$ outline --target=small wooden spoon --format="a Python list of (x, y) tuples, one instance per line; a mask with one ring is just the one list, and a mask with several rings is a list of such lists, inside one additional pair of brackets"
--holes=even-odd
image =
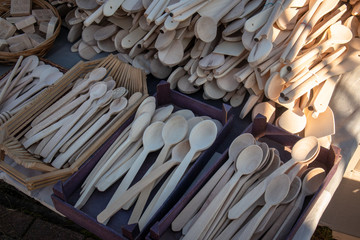
[(242, 215), (251, 205), (251, 201), (252, 202), (260, 198), (265, 191), (267, 186), (272, 179), (277, 176), (282, 174), (292, 167), (296, 162), (307, 163), (313, 161), (319, 152), (320, 148), (319, 147), (319, 143), (315, 137), (307, 137), (298, 141), (293, 147), (291, 154), (292, 158), (280, 167), (267, 177), (253, 189), (247, 194), (236, 204), (230, 209), (228, 217), (231, 219), (236, 219)]
[(100, 97), (104, 96), (107, 90), (107, 87), (105, 83), (99, 82), (94, 85), (90, 90), (90, 95), (89, 99), (82, 104), (72, 115), (72, 117), (71, 121), (62, 126), (56, 134), (51, 139), (45, 146), (43, 150), (41, 151), (40, 155), (46, 158), (54, 147), (57, 145), (66, 134), (76, 123), (81, 117), (88, 109), (91, 105), (91, 104), (95, 99), (99, 99)]
[(48, 74), (49, 75), (44, 75), (44, 77), (40, 77), (40, 81), (35, 86), (19, 97), (14, 101), (8, 104), (4, 104), (3, 111), (6, 111), (11, 110), (23, 103), (44, 88), (49, 86), (53, 84), (64, 75), (62, 73), (57, 70), (58, 71), (53, 71)]
[(110, 108), (108, 112), (102, 116), (83, 134), (63, 153), (60, 154), (52, 163), (53, 166), (59, 169), (70, 157), (72, 155), (86, 143), (89, 139), (92, 136), (110, 119), (111, 115), (118, 113), (124, 109), (126, 109), (125, 108), (127, 104), (127, 99), (122, 97), (123, 98), (117, 99), (116, 99), (110, 104)]
[(91, 83), (95, 81), (97, 81), (101, 79), (105, 76), (107, 72), (105, 68), (101, 67), (93, 70), (92, 70), (88, 79), (72, 90), (56, 102), (48, 108), (37, 117), (33, 120), (32, 125), (33, 126), (41, 121), (52, 113), (54, 112), (65, 104), (71, 99), (75, 97), (78, 93), (87, 87)]
[[(277, 219), (273, 217), (279, 215), (274, 212), (278, 211), (279, 207), (273, 206), (268, 212), (264, 218), (261, 222), (254, 235), (258, 236), (262, 236), (266, 230), (268, 230), (273, 224), (276, 220)], [(297, 197), (300, 192), (302, 184), (300, 178), (296, 176), (290, 185), (290, 188), (287, 195), (284, 200), (280, 203), (282, 205), (286, 205), (290, 203)]]
[(198, 238), (209, 223), (215, 216), (220, 209), (227, 198), (227, 197), (238, 182), (242, 175), (249, 174), (253, 172), (258, 168), (261, 163), (263, 153), (260, 147), (256, 145), (251, 145), (243, 150), (239, 155), (237, 159), (236, 164), (237, 171), (223, 188), (212, 201), (208, 207), (192, 226), (184, 237), (184, 239), (198, 239)]
[(279, 204), (284, 200), (287, 195), (290, 188), (290, 179), (286, 174), (282, 174), (272, 179), (267, 188), (265, 194), (265, 201), (266, 203), (263, 207), (245, 226), (239, 239), (250, 240), (256, 229), (259, 225), (261, 221), (265, 216), (270, 209), (272, 207)]

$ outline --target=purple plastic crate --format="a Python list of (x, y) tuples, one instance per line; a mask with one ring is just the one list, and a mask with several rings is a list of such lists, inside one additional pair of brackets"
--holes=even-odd
[[(146, 237), (146, 239), (179, 239), (181, 236), (181, 232), (175, 232), (171, 230), (171, 223), (202, 187), (221, 166), (228, 158), (228, 151), (225, 151), (222, 156), (197, 182), (173, 207), (162, 219), (158, 221), (151, 227), (150, 231)], [(274, 147), (279, 150), (282, 162), (291, 159), (291, 153), (286, 150), (290, 148), (301, 138), (279, 128), (267, 123), (265, 117), (258, 115), (252, 124), (242, 132), (252, 133), (258, 141), (266, 142), (270, 147)], [(327, 175), (319, 190), (312, 196), (307, 205), (303, 207), (301, 215), (289, 234), (288, 238), (291, 239), (303, 222), (306, 216), (315, 205), (320, 196), (331, 179), (334, 175), (341, 159), (340, 148), (333, 146), (329, 149), (321, 148), (319, 155), (309, 166), (312, 167), (323, 167)]]
[[(108, 202), (120, 183), (122, 179), (119, 180), (112, 186), (104, 192), (95, 191), (83, 208), (79, 210), (73, 207), (79, 196), (81, 185), (99, 160), (106, 151), (126, 127), (131, 123), (133, 116), (126, 121), (87, 161), (82, 166), (77, 172), (64, 182), (59, 182), (54, 186), (52, 198), (54, 205), (57, 210), (76, 223), (92, 232), (103, 239), (144, 238), (153, 224), (164, 216), (182, 196), (190, 186), (198, 175), (219, 146), (228, 134), (232, 127), (233, 119), (233, 115), (229, 112), (231, 108), (224, 104), (222, 109), (217, 108), (191, 98), (185, 95), (169, 89), (169, 83), (162, 83), (158, 85), (156, 97), (158, 106), (173, 104), (176, 109), (190, 109), (197, 115), (201, 116), (206, 115), (218, 120), (224, 125), (223, 128), (210, 148), (203, 152), (200, 156), (187, 172), (176, 188), (163, 205), (152, 218), (147, 226), (140, 232), (136, 224), (126, 225), (131, 214), (133, 207), (127, 211), (121, 210), (112, 217), (106, 226), (97, 222), (96, 217), (106, 206)], [(158, 151), (149, 155), (132, 183), (138, 182), (156, 158)], [(150, 197), (151, 199), (156, 191), (153, 191)]]

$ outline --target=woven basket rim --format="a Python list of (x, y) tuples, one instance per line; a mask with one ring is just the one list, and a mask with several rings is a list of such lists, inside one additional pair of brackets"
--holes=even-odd
[[(16, 62), (18, 58), (22, 55), (23, 56), (36, 55), (40, 57), (43, 57), (48, 51), (52, 46), (55, 41), (56, 37), (59, 35), (61, 28), (61, 18), (57, 10), (49, 3), (44, 0), (32, 0), (32, 3), (41, 7), (42, 7), (42, 5), (46, 6), (46, 8), (50, 9), (58, 19), (57, 25), (55, 29), (54, 34), (49, 38), (44, 41), (36, 47), (22, 51), (16, 52), (8, 52), (0, 51), (0, 63), (11, 63)], [(10, 6), (5, 4), (10, 4), (11, 0), (5, 0), (1, 2), (1, 7), (2, 7)], [(4, 15), (4, 14), (8, 12), (0, 12), (0, 16)], [(9, 13), (10, 9), (8, 9)]]

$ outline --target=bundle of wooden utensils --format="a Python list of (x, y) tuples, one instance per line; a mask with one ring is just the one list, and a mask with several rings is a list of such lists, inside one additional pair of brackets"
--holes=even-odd
[[(72, 43), (79, 39), (72, 48), (85, 58), (91, 58), (101, 51), (118, 51), (125, 60), (159, 78), (168, 78), (172, 88), (176, 87), (183, 93), (190, 94), (198, 91), (202, 87), (204, 91), (203, 95), (204, 99), (223, 99), (234, 107), (242, 105), (247, 93), (249, 96), (240, 114), (242, 119), (252, 110), (257, 103), (270, 100), (267, 108), (286, 107), (294, 117), (303, 122), (295, 129), (284, 127), (283, 121), (279, 120), (279, 126), (298, 134), (311, 122), (316, 120), (322, 114), (329, 116), (328, 104), (340, 75), (349, 71), (356, 67), (360, 61), (358, 53), (360, 44), (358, 27), (359, 23), (358, 17), (360, 5), (357, 1), (346, 2), (338, 0), (319, 1), (311, 0), (282, 0), (278, 1), (262, 0), (253, 1), (243, 0), (215, 0), (211, 1), (201, 0), (167, 1), (161, 0), (147, 1), (135, 0), (114, 1), (109, 0), (100, 5), (95, 1), (78, 1), (76, 9), (69, 13), (66, 20), (70, 28), (68, 38)], [(324, 146), (329, 145), (331, 130), (316, 137), (323, 138)], [(329, 119), (328, 126), (333, 123)], [(309, 115), (311, 119), (306, 122)]]
[(25, 58), (21, 56), (18, 60), (15, 66), (5, 77), (0, 80), (0, 111), (9, 113), (6, 115), (14, 115), (22, 108), (31, 102), (35, 97), (49, 86), (55, 83), (58, 79), (62, 77), (63, 73), (59, 71), (59, 69), (43, 62), (35, 55), (32, 55)]
[(306, 196), (314, 194), (323, 182), (326, 174), (322, 168), (311, 168), (307, 169), (307, 165), (314, 161), (320, 150), (317, 139), (313, 137), (304, 138), (298, 141), (294, 146), (291, 153), (292, 158), (282, 165), (277, 149), (269, 148), (266, 143), (257, 142), (251, 134), (246, 133), (237, 137), (232, 143), (228, 152), (228, 159), (199, 191), (174, 220), (172, 224), (172, 231), (182, 231), (183, 239), (263, 239), (284, 239), (295, 222), (302, 208)]
[(108, 76), (104, 78), (109, 72), (103, 67), (99, 67), (91, 71), (83, 78), (78, 79), (74, 84), (71, 90), (64, 95), (57, 101), (46, 109), (31, 122), (31, 127), (20, 141), (28, 151), (42, 158), (45, 163), (50, 163), (56, 168), (66, 167), (73, 162), (82, 151), (88, 146), (100, 135), (110, 127), (113, 122), (125, 111), (133, 105), (142, 95), (142, 93), (133, 93), (127, 100), (128, 90), (123, 87), (114, 88), (117, 84), (112, 77)]
[(32, 0), (11, 0), (10, 14), (4, 18), (0, 16), (0, 51), (13, 52), (18, 52), (37, 47), (39, 45), (47, 39), (49, 39), (54, 33), (58, 19), (50, 9), (32, 9)]
[[(82, 208), (95, 190), (106, 191), (113, 183), (122, 178), (121, 182), (105, 209), (97, 216), (98, 221), (106, 224), (111, 217), (123, 208), (127, 210), (135, 203), (135, 205), (128, 223), (138, 223), (141, 230), (176, 187), (189, 166), (201, 153), (212, 145), (218, 133), (222, 128), (222, 124), (217, 120), (204, 116), (195, 116), (193, 112), (187, 109), (175, 111), (173, 105), (164, 106), (156, 109), (155, 97), (148, 97), (140, 105), (131, 124), (123, 131), (99, 161), (82, 185), (81, 194), (75, 205), (76, 208)], [(159, 151), (155, 161), (150, 166), (140, 181), (130, 186), (142, 165), (151, 161), (147, 157), (149, 153)], [(145, 206), (148, 201), (150, 194), (158, 183), (162, 184), (145, 210)]]

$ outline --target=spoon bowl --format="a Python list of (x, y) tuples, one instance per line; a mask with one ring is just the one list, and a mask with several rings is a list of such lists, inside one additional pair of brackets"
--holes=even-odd
[(192, 148), (197, 149), (197, 151), (201, 151), (209, 147), (214, 141), (216, 137), (217, 133), (217, 129), (215, 123), (210, 120), (205, 120), (195, 126), (192, 130), (189, 137), (189, 141)]
[(164, 141), (167, 144), (172, 145), (177, 143), (184, 139), (186, 135), (188, 127), (188, 124), (185, 118), (181, 116), (176, 116), (169, 119), (166, 123), (162, 131), (162, 137)]
[(171, 114), (174, 108), (174, 106), (173, 105), (170, 105), (156, 109), (152, 119), (152, 122), (159, 121), (165, 121)]
[(320, 146), (316, 137), (312, 136), (308, 136), (310, 137), (303, 138), (300, 140), (293, 146), (291, 154), (292, 158), (296, 161), (307, 162), (315, 158), (320, 150)]
[(298, 195), (300, 192), (302, 184), (300, 178), (296, 176), (290, 185), (290, 188), (286, 197), (285, 198), (281, 203), (282, 204), (288, 204), (294, 200)]
[(302, 187), (305, 194), (306, 195), (311, 195), (315, 193), (319, 188), (323, 182), (324, 179), (326, 175), (325, 170), (321, 168), (314, 168), (306, 174), (305, 178), (304, 176)]

